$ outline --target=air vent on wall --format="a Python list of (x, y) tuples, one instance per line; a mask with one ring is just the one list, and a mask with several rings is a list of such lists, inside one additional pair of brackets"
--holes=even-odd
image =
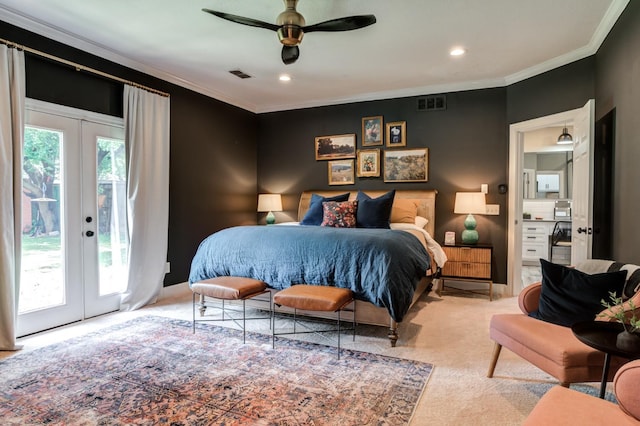
[(240, 70), (231, 70), (230, 73), (242, 79), (252, 78), (251, 77), (251, 76), (247, 74)]
[(446, 95), (435, 95), (433, 96), (429, 96), (417, 99), (417, 111), (429, 111), (446, 110)]

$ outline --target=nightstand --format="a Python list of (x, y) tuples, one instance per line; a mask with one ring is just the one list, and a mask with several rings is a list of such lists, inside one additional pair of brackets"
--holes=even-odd
[(489, 300), (492, 301), (492, 253), (493, 247), (490, 245), (482, 244), (470, 245), (457, 244), (453, 245), (441, 245), (448, 259), (441, 271), (441, 276), (442, 284), (441, 291), (445, 289), (445, 280), (482, 282), (488, 283), (489, 287)]

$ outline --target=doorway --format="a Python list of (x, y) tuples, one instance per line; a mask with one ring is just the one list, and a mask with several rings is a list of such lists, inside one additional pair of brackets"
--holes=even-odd
[(615, 108), (606, 114), (595, 123), (594, 172), (593, 217), (593, 241), (592, 254), (594, 258), (603, 259), (613, 259), (613, 242), (612, 238), (613, 220), (612, 209), (613, 201), (612, 197), (613, 191), (613, 167), (615, 132)]
[(126, 228), (126, 153), (122, 119), (30, 100), (26, 108), (23, 156), (22, 240), (18, 318), (18, 337), (119, 309), (120, 294), (126, 285), (128, 234)]
[(570, 186), (572, 198), (572, 233), (575, 237), (575, 246), (572, 242), (571, 264), (591, 257), (592, 230), (591, 225), (593, 168), (592, 163), (594, 101), (590, 100), (581, 108), (510, 125), (509, 172), (509, 183), (508, 230), (507, 295), (517, 295), (523, 289), (522, 270), (523, 248), (523, 202), (525, 191), (524, 178), (525, 180), (524, 143), (525, 133), (556, 126), (573, 126), (574, 131), (572, 171), (573, 178)]

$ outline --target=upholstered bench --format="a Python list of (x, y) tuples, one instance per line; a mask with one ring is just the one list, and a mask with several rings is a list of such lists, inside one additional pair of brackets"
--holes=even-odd
[[(193, 331), (195, 334), (196, 313), (196, 305), (199, 304), (201, 316), (203, 315), (206, 308), (212, 306), (206, 304), (205, 297), (220, 300), (222, 317), (221, 319), (201, 318), (200, 321), (225, 321), (225, 313), (227, 312), (224, 302), (234, 300), (242, 301), (242, 324), (240, 325), (237, 319), (231, 316), (227, 318), (242, 328), (243, 334), (243, 344), (246, 340), (246, 319), (268, 319), (271, 326), (272, 309), (271, 292), (267, 289), (267, 285), (265, 282), (255, 279), (243, 277), (227, 276), (221, 276), (193, 283), (190, 286), (193, 293)], [(265, 293), (269, 294), (269, 317), (247, 318), (245, 301)], [(196, 304), (196, 296), (200, 295), (200, 301)]]
[[(319, 285), (311, 285), (299, 284), (287, 288), (276, 293), (273, 298), (273, 302), (275, 306), (284, 306), (294, 309), (294, 324), (293, 332), (286, 332), (276, 333), (275, 319), (276, 317), (274, 308), (274, 315), (272, 335), (272, 347), (275, 348), (275, 336), (303, 333), (316, 333), (333, 331), (337, 331), (337, 342), (338, 358), (340, 358), (340, 333), (346, 329), (341, 329), (341, 318), (340, 314), (348, 305), (353, 304), (353, 339), (355, 340), (356, 327), (355, 314), (355, 305), (352, 291), (348, 289)], [(337, 329), (311, 330), (302, 332), (296, 331), (297, 315), (298, 310), (307, 311), (337, 312)]]
[[(535, 283), (526, 287), (519, 295), (518, 301), (522, 314), (496, 314), (491, 318), (489, 334), (495, 345), (488, 372), (486, 377), (493, 377), (498, 359), (503, 346), (557, 379), (563, 387), (568, 387), (572, 383), (601, 381), (602, 377), (605, 354), (582, 343), (574, 335), (571, 328), (546, 322), (529, 316), (528, 314), (538, 309), (542, 283)], [(626, 296), (633, 300), (636, 306), (640, 306), (640, 268), (635, 265), (629, 265), (603, 260), (588, 260), (575, 268), (589, 274), (604, 272), (613, 272), (621, 269), (627, 271), (627, 283), (625, 287)], [(617, 370), (629, 360), (612, 355), (607, 380), (612, 380)]]

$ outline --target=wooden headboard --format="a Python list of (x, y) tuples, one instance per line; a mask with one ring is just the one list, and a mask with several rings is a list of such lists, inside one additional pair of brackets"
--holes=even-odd
[[(417, 215), (424, 217), (429, 219), (429, 223), (425, 226), (425, 230), (434, 238), (435, 226), (435, 203), (437, 190), (396, 190), (395, 194), (395, 198), (413, 199), (418, 201), (418, 206)], [(325, 197), (334, 196), (350, 192), (350, 200), (356, 199), (357, 191), (339, 190), (325, 190), (323, 191), (304, 191), (301, 195), (298, 210), (298, 221), (301, 221), (309, 207), (312, 194), (317, 194)], [(376, 198), (388, 192), (384, 190), (375, 190), (371, 191), (362, 191), (371, 197)]]

